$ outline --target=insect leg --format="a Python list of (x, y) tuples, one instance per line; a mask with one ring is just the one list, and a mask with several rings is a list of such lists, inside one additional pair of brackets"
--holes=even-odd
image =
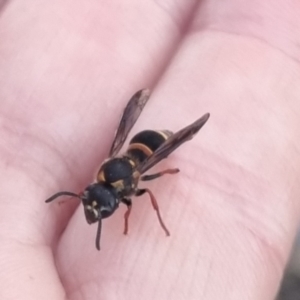
[(165, 232), (167, 236), (170, 236), (169, 230), (168, 230), (163, 221), (161, 217), (158, 204), (156, 200), (156, 199), (153, 194), (149, 189), (145, 188), (146, 189), (139, 189), (137, 190), (135, 195), (138, 196), (145, 194), (143, 193), (148, 193), (150, 197), (152, 205), (155, 210), (157, 214), (158, 219), (161, 226)]
[(127, 206), (127, 210), (124, 215), (125, 224), (124, 225), (124, 231), (125, 232), (123, 232), (126, 236), (128, 232), (128, 221), (131, 211), (132, 206), (132, 202), (131, 199), (126, 198), (122, 198), (124, 199), (121, 199), (122, 204), (123, 203)]
[(173, 168), (175, 169), (168, 169), (155, 174), (141, 176), (143, 177), (139, 178), (143, 181), (147, 181), (155, 179), (164, 175), (165, 174), (175, 174), (179, 172), (180, 170), (177, 168)]

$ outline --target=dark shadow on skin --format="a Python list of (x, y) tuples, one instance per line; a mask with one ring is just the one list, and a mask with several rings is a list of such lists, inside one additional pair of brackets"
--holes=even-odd
[(277, 300), (295, 300), (300, 299), (300, 275), (293, 272), (290, 273), (286, 273), (282, 282), (280, 290), (276, 299)]
[(276, 300), (296, 300), (300, 299), (300, 232), (299, 230), (294, 246), (293, 250), (291, 254), (290, 260), (287, 266), (281, 285), (280, 289), (277, 296)]

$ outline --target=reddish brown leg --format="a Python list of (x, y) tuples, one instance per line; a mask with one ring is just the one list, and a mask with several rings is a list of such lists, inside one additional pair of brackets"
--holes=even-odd
[(128, 199), (124, 198), (120, 200), (123, 202), (121, 203), (123, 203), (127, 206), (127, 210), (124, 215), (124, 222), (125, 220), (124, 227), (124, 232), (123, 232), (126, 236), (128, 232), (128, 220), (131, 212), (132, 204), (131, 199)]
[(165, 232), (167, 236), (170, 236), (170, 232), (169, 231), (165, 225), (160, 214), (159, 207), (157, 202), (156, 199), (153, 194), (150, 190), (146, 188), (147, 189), (141, 189), (137, 190), (136, 194), (134, 195), (139, 196), (145, 194), (143, 193), (148, 193), (150, 197), (152, 205), (155, 210), (157, 214), (158, 219), (161, 226)]
[(168, 169), (155, 174), (147, 175), (142, 176), (141, 179), (143, 181), (147, 181), (155, 179), (164, 175), (165, 174), (175, 174), (179, 172), (179, 169), (177, 168), (173, 168), (175, 169)]

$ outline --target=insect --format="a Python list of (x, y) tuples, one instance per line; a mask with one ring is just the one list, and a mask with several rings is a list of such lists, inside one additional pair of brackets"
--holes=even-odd
[(138, 188), (139, 181), (147, 181), (155, 179), (167, 174), (176, 174), (180, 169), (168, 169), (155, 174), (147, 175), (142, 175), (147, 171), (171, 153), (182, 144), (191, 139), (202, 127), (207, 121), (209, 117), (209, 113), (204, 115), (193, 123), (174, 134), (167, 130), (157, 131), (151, 130), (147, 130), (137, 133), (131, 140), (126, 152), (120, 155), (119, 152), (123, 145), (129, 133), (145, 106), (150, 96), (150, 92), (147, 88), (137, 92), (129, 101), (123, 113), (109, 153), (109, 157), (101, 166), (98, 172), (95, 183), (88, 185), (83, 192), (78, 194), (66, 191), (62, 191), (55, 194), (46, 200), (46, 204), (61, 196), (70, 196), (79, 198), (83, 204), (86, 221), (90, 224), (98, 222), (95, 244), (97, 249), (100, 250), (100, 239), (101, 235), (102, 219), (109, 217), (114, 213), (121, 203), (125, 204), (127, 207), (124, 217), (125, 221), (124, 230), (125, 235), (128, 231), (128, 221), (131, 211), (132, 203), (131, 196), (138, 196), (148, 193), (153, 207), (156, 211), (159, 222), (167, 236), (170, 234), (162, 219), (156, 199), (152, 193), (148, 188)]

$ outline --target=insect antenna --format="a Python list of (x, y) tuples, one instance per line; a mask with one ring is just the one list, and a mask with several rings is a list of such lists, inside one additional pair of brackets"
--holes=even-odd
[(81, 196), (77, 194), (71, 192), (65, 191), (61, 191), (63, 192), (59, 192), (55, 194), (46, 200), (45, 202), (48, 203), (52, 201), (61, 196), (70, 196), (75, 197), (81, 199)]
[(101, 213), (99, 210), (99, 215), (98, 219), (99, 218), (97, 231), (96, 236), (96, 240), (95, 242), (97, 250), (100, 251), (100, 239), (101, 235), (102, 223), (102, 218)]

